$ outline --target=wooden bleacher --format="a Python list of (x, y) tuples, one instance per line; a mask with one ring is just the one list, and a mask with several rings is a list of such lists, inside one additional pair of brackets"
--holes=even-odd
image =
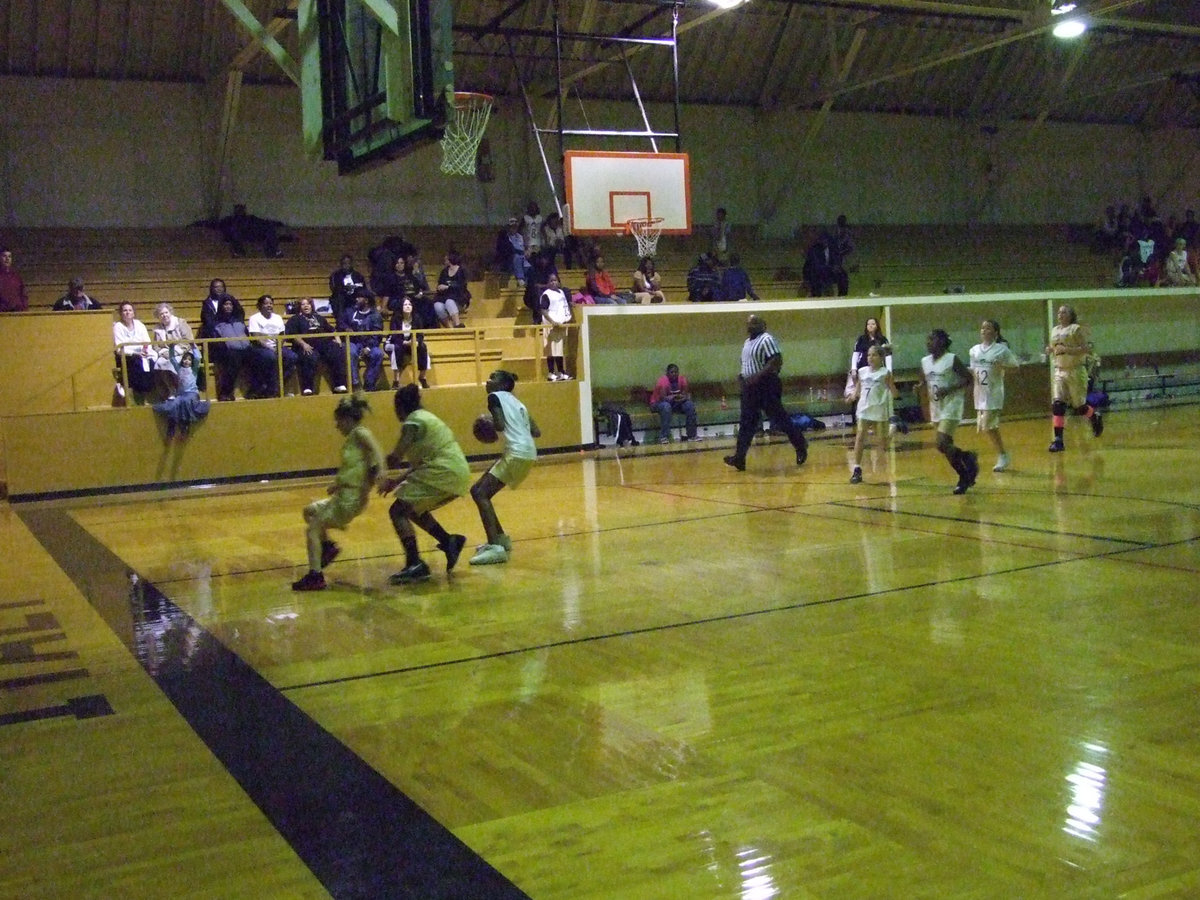
[[(196, 324), (209, 280), (218, 276), (249, 310), (257, 296), (270, 292), (280, 306), (304, 296), (326, 296), (328, 275), (343, 252), (351, 252), (364, 270), (367, 249), (394, 230), (422, 249), (427, 272), (435, 277), (446, 249), (454, 247), (464, 254), (474, 296), (463, 333), (430, 333), (434, 385), (477, 383), (478, 374), (503, 364), (525, 379), (541, 378), (542, 349), (515, 281), (486, 268), (497, 229), (487, 226), (334, 226), (294, 228), (280, 258), (233, 257), (217, 232), (204, 227), (18, 230), (7, 235), (35, 308), (47, 308), (63, 293), (70, 277), (83, 277), (87, 290), (109, 308), (126, 299), (138, 305), (140, 319), (153, 326), (153, 303), (171, 301), (177, 314)], [(1069, 229), (1058, 226), (860, 226), (853, 229), (856, 251), (852, 258), (851, 297), (941, 294), (961, 287), (966, 292), (1088, 288), (1109, 284), (1111, 263), (1068, 237)], [(805, 250), (817, 229), (799, 229), (793, 240), (760, 239), (752, 227), (737, 227), (732, 242), (762, 299), (794, 299), (808, 296), (800, 274)], [(686, 302), (686, 273), (706, 247), (701, 230), (689, 237), (667, 237), (660, 241), (657, 264), (669, 303)], [(631, 238), (606, 236), (598, 242), (618, 287), (631, 280), (636, 261)], [(563, 287), (573, 290), (583, 287), (584, 270), (562, 270)]]

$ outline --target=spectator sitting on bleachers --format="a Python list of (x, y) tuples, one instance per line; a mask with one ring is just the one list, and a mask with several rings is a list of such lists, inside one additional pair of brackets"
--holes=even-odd
[[(411, 300), (413, 305), (413, 319), (417, 328), (432, 328), (438, 324), (438, 316), (436, 308), (436, 293), (430, 287), (419, 252), (415, 249), (406, 259), (405, 268), (405, 297)], [(460, 313), (466, 310), (469, 303), (469, 292), (464, 288), (463, 292), (466, 296), (463, 304), (458, 304)]]
[(847, 296), (849, 289), (849, 272), (851, 267), (847, 259), (854, 251), (854, 246), (845, 215), (839, 215), (834, 226), (826, 233), (826, 243), (830, 250), (829, 259), (833, 281), (837, 286), (838, 296)]
[(320, 362), (325, 363), (335, 393), (347, 392), (346, 369), (346, 360), (341, 338), (333, 333), (335, 329), (325, 317), (315, 312), (313, 299), (303, 298), (299, 301), (297, 312), (289, 318), (285, 326), (285, 333), (292, 336), (292, 347), (295, 355), (302, 395), (311, 395), (317, 392), (317, 374)]
[(709, 253), (718, 264), (726, 260), (731, 250), (731, 226), (727, 219), (727, 212), (725, 208), (721, 207), (716, 209), (715, 220), (711, 228), (711, 236)]
[(673, 363), (668, 365), (663, 376), (658, 379), (649, 397), (649, 406), (660, 416), (659, 443), (664, 444), (670, 443), (670, 427), (672, 417), (676, 412), (685, 416), (686, 441), (697, 441), (697, 415), (695, 405), (691, 398), (687, 379), (681, 375), (678, 366)]
[(463, 327), (458, 315), (469, 307), (471, 295), (468, 285), (468, 274), (461, 262), (461, 256), (456, 250), (450, 249), (446, 254), (443, 268), (439, 274), (435, 292), (433, 306), (438, 323), (444, 327)]
[(637, 268), (633, 274), (633, 288), (635, 303), (660, 303), (665, 302), (665, 295), (661, 288), (661, 277), (656, 271), (653, 257), (646, 256), (640, 260)]
[(1099, 224), (1096, 229), (1096, 235), (1094, 249), (1101, 252), (1105, 252), (1117, 249), (1120, 245), (1121, 236), (1120, 225), (1116, 205), (1107, 206)]
[(74, 277), (68, 282), (67, 294), (56, 301), (52, 308), (57, 311), (81, 311), (102, 309), (102, 305), (84, 291), (84, 280), (80, 277)]
[(1168, 254), (1165, 262), (1164, 283), (1168, 286), (1193, 286), (1197, 284), (1197, 274), (1189, 257), (1186, 240), (1182, 237), (1175, 239), (1174, 249)]
[(595, 258), (588, 270), (586, 282), (586, 291), (598, 305), (624, 305), (628, 304), (628, 298), (618, 292), (611, 278), (604, 265), (604, 259), (602, 255)]
[(738, 253), (730, 254), (729, 266), (721, 273), (720, 296), (726, 300), (739, 301), (749, 299), (757, 302), (760, 298), (753, 289), (749, 275), (741, 265)]
[(214, 279), (210, 282), (208, 294), (201, 304), (201, 328), (199, 337), (203, 338), (216, 336), (214, 329), (223, 301), (227, 299), (232, 301), (233, 316), (243, 321), (245, 317), (244, 309), (236, 298), (227, 293), (224, 281), (220, 279)]
[[(368, 251), (368, 259), (370, 266), (370, 277), (369, 286), (376, 295), (386, 295), (386, 283), (394, 272), (397, 259), (403, 260), (411, 253), (415, 251), (415, 247), (399, 235), (392, 234), (385, 237), (381, 243)], [(343, 315), (353, 310), (353, 302), (343, 310)]]
[(28, 296), (23, 280), (14, 267), (14, 259), (12, 250), (6, 246), (0, 248), (0, 312), (24, 311), (28, 309)]
[(534, 201), (530, 201), (522, 218), (522, 233), (527, 257), (531, 257), (542, 249), (542, 232), (543, 218), (540, 213), (539, 205)]
[[(234, 390), (240, 374), (249, 358), (251, 347), (241, 306), (232, 296), (225, 294), (221, 300), (211, 326), (212, 332), (208, 336), (228, 339), (207, 345), (211, 351), (210, 356), (214, 361), (219, 401), (234, 401)], [(200, 336), (205, 336), (203, 329)]]
[(698, 257), (697, 264), (687, 273), (688, 300), (694, 302), (718, 301), (722, 299), (720, 274), (717, 270), (715, 258), (708, 252)]
[[(199, 335), (200, 339), (220, 337), (217, 326), (219, 321), (227, 315), (226, 322), (237, 321), (245, 324), (245, 315), (241, 304), (226, 291), (224, 280), (214, 279), (210, 282), (208, 294), (201, 304), (201, 324)], [(239, 354), (237, 360), (229, 360), (228, 356), (232, 346), (228, 341), (206, 345), (207, 359), (212, 362), (217, 371), (218, 400), (231, 400), (233, 387), (240, 372), (249, 344), (239, 344)], [(231, 375), (223, 376), (222, 371), (227, 364), (231, 369)], [(223, 315), (222, 309), (228, 300), (229, 312)], [(235, 336), (228, 333), (233, 330), (226, 325), (224, 336)], [(228, 386), (228, 391), (222, 390), (223, 386)], [(202, 364), (197, 370), (205, 369)]]
[(1200, 238), (1200, 223), (1197, 222), (1194, 209), (1186, 209), (1184, 215), (1184, 221), (1179, 223), (1172, 236), (1174, 239), (1183, 238), (1189, 247), (1196, 247), (1197, 243)]
[(393, 317), (398, 315), (404, 300), (409, 300), (414, 310), (414, 319), (417, 328), (432, 328), (438, 325), (433, 293), (430, 288), (418, 253), (414, 247), (412, 254), (402, 260), (397, 260), (393, 277), (387, 282), (383, 305)]
[[(363, 391), (376, 390), (382, 369), (383, 352), (381, 348), (381, 336), (377, 334), (362, 334), (350, 339), (350, 371), (352, 386), (357, 390), (360, 385), (360, 363), (366, 367), (361, 382)], [(355, 307), (347, 312), (341, 324), (341, 331), (358, 333), (383, 331), (382, 317), (375, 304), (375, 297), (367, 288), (357, 290), (355, 297)]]
[[(193, 343), (195, 338), (189, 323), (175, 315), (171, 303), (161, 302), (154, 307), (158, 324), (152, 332), (155, 345), (152, 349), (155, 369), (165, 388), (167, 394), (173, 396), (178, 392), (178, 383), (177, 374), (182, 354), (186, 351), (198, 357), (197, 347)], [(203, 373), (195, 373), (199, 384), (203, 387)]]
[(1116, 287), (1136, 287), (1142, 279), (1145, 268), (1137, 241), (1131, 237), (1127, 237), (1125, 250), (1118, 264), (1118, 275), (1116, 283)]
[(415, 349), (419, 383), (422, 389), (428, 389), (427, 374), (430, 367), (429, 355), (424, 336), (417, 329), (425, 326), (418, 325), (414, 315), (414, 306), (410, 298), (405, 297), (393, 313), (389, 326), (391, 332), (383, 346), (383, 350), (389, 357), (393, 376), (392, 381), (393, 388), (398, 389), (400, 385), (399, 376), (400, 372), (412, 358)]
[(329, 278), (330, 294), (330, 303), (334, 321), (340, 321), (345, 310), (353, 305), (353, 295), (356, 289), (366, 286), (366, 278), (354, 268), (354, 260), (350, 254), (344, 254), (339, 261), (339, 267), (331, 273)]
[(134, 392), (134, 401), (140, 405), (144, 403), (145, 397), (152, 389), (154, 364), (150, 344), (150, 336), (144, 324), (136, 318), (135, 308), (131, 302), (122, 302), (118, 308), (119, 318), (113, 325), (113, 336), (117, 369), (117, 392), (120, 397), (126, 397), (125, 387), (121, 380), (121, 364), (124, 357), (129, 388)]
[(519, 220), (515, 215), (508, 219), (506, 228), (497, 237), (495, 250), (496, 262), (501, 271), (513, 275), (519, 288), (524, 288), (526, 281), (529, 262), (527, 258), (524, 238), (521, 233)]
[(249, 360), (254, 383), (251, 391), (256, 397), (266, 398), (279, 397), (280, 386), (277, 352), (282, 356), (283, 378), (287, 379), (294, 370), (297, 362), (295, 352), (288, 346), (279, 344), (277, 337), (285, 332), (286, 324), (280, 315), (274, 312), (274, 298), (264, 293), (257, 301), (257, 312), (251, 316), (247, 324), (247, 331), (253, 340)]
[(803, 276), (813, 297), (825, 296), (830, 288), (836, 287), (839, 297), (848, 294), (848, 276), (839, 249), (839, 242), (836, 236), (828, 232), (818, 237), (810, 246), (807, 252), (803, 269)]
[(541, 228), (543, 250), (549, 251), (551, 255), (551, 263), (560, 252), (563, 256), (564, 268), (573, 268), (576, 260), (582, 262), (578, 239), (574, 236), (566, 233), (565, 226), (561, 214), (552, 211), (546, 218)]

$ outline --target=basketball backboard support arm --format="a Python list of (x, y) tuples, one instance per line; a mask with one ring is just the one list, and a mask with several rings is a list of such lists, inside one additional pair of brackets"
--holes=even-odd
[(548, 181), (551, 193), (555, 201), (556, 209), (561, 216), (562, 212), (562, 205), (559, 192), (555, 184), (554, 179), (541, 137), (541, 130), (536, 127), (534, 113), (510, 38), (506, 37), (505, 42), (508, 49), (514, 72), (517, 77), (525, 107), (527, 116), (532, 128)]
[[(643, 37), (625, 34), (598, 34), (563, 30), (557, 0), (551, 6), (553, 30), (503, 27), (502, 23), (524, 0), (518, 0), (497, 16), (483, 29), (472, 29), (468, 32), (477, 39), (484, 33), (504, 37), (524, 99), (528, 121), (542, 156), (550, 188), (558, 210), (562, 214), (562, 204), (542, 141), (542, 135), (558, 134), (559, 158), (564, 161), (559, 174), (559, 183), (565, 186), (567, 178), (565, 140), (567, 136), (607, 138), (648, 138), (653, 152), (658, 150), (657, 139), (674, 139), (677, 153), (681, 152), (678, 45), (679, 1), (671, 4), (672, 22), (670, 35)], [(634, 95), (645, 126), (643, 130), (568, 128), (563, 124), (565, 82), (562, 69), (563, 41), (573, 41), (609, 45), (616, 44), (622, 47), (621, 56), (630, 78)], [(663, 48), (671, 50), (674, 91), (674, 131), (657, 131), (652, 128), (631, 67), (624, 51), (624, 45), (633, 45), (638, 49)], [(555, 78), (556, 128), (541, 128), (537, 123), (522, 72), (517, 64), (511, 42), (512, 37), (552, 37), (555, 45)]]

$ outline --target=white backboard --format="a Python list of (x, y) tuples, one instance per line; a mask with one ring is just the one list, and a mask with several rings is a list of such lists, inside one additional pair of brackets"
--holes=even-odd
[(662, 234), (691, 234), (689, 158), (687, 154), (583, 151), (567, 151), (564, 158), (566, 198), (571, 210), (571, 229), (574, 234), (597, 235), (625, 233), (627, 220), (634, 218), (663, 218)]

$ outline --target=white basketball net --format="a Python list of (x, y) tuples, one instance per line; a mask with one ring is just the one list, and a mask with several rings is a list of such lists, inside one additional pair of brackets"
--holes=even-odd
[(455, 93), (454, 98), (454, 107), (449, 117), (441, 142), (443, 157), (441, 168), (442, 173), (469, 176), (475, 175), (477, 153), (493, 107), (493, 97), (475, 93)]
[(663, 218), (630, 219), (627, 223), (627, 230), (633, 234), (636, 241), (638, 258), (656, 256), (657, 245), (660, 234)]

